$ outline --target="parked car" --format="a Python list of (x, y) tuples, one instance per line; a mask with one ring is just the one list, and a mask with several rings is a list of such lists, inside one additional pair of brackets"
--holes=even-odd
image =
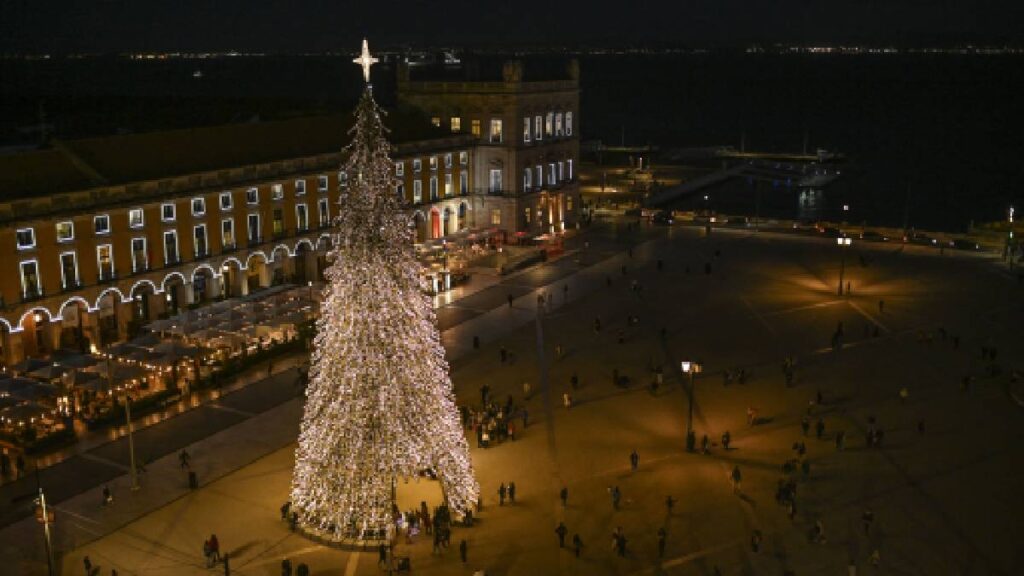
[(955, 249), (976, 251), (980, 250), (980, 244), (968, 239), (955, 239), (950, 242), (950, 246)]
[(661, 211), (653, 216), (652, 221), (653, 224), (662, 225), (669, 225), (673, 224), (673, 217), (669, 212), (665, 211)]
[(867, 230), (861, 234), (860, 238), (866, 241), (883, 242), (889, 242), (889, 237), (875, 231)]

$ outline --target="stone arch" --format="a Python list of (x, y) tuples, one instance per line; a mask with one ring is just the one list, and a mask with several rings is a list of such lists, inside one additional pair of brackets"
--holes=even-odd
[(285, 258), (289, 257), (293, 255), (286, 244), (279, 244), (274, 247), (269, 258), (269, 262), (277, 262), (278, 258), (277, 254), (279, 250), (283, 250), (285, 254)]
[(123, 293), (116, 287), (110, 287), (103, 290), (97, 297), (95, 305), (93, 309), (100, 309), (100, 304), (104, 297), (109, 294), (116, 293), (120, 297), (120, 301), (115, 300), (114, 304), (125, 302), (130, 300), (126, 299)]
[(190, 276), (191, 283), (195, 283), (196, 275), (201, 269), (207, 269), (214, 278), (220, 275), (213, 267), (213, 266), (207, 263), (203, 263), (196, 266), (193, 270)]
[(232, 256), (226, 258), (221, 262), (220, 266), (221, 274), (223, 274), (225, 268), (232, 262), (236, 264), (239, 270), (244, 270), (245, 268), (244, 264), (237, 258)]
[(47, 322), (52, 322), (59, 318), (55, 318), (47, 308), (42, 306), (36, 306), (25, 311), (20, 318), (18, 322), (18, 329), (23, 331), (25, 327), (24, 324), (26, 319), (37, 312), (46, 312)]
[(142, 286), (147, 285), (151, 288), (154, 294), (162, 292), (162, 290), (158, 289), (155, 283), (147, 279), (143, 279), (136, 282), (132, 286), (129, 292), (129, 298), (134, 300), (136, 296), (136, 290), (141, 288)]
[(63, 319), (64, 315), (64, 312), (67, 306), (72, 303), (75, 302), (81, 303), (85, 308), (86, 311), (92, 311), (93, 309), (88, 301), (84, 298), (80, 296), (72, 296), (63, 302), (60, 307), (58, 316)]
[(294, 248), (292, 252), (294, 256), (294, 254), (300, 254), (300, 246), (306, 245), (306, 250), (310, 251), (314, 251), (315, 247), (311, 239), (306, 238), (302, 238), (297, 241)]
[(16, 330), (5, 317), (0, 317), (0, 324), (5, 328), (8, 333), (13, 333), (21, 330), (19, 328)]
[(257, 257), (261, 257), (264, 264), (270, 261), (266, 254), (261, 250), (257, 250), (250, 253), (246, 259), (244, 269), (249, 270), (251, 267), (252, 260)]
[(182, 284), (187, 284), (186, 279), (184, 275), (180, 272), (175, 271), (167, 274), (164, 278), (161, 283), (161, 292), (166, 292), (168, 287), (168, 282), (170, 278), (176, 276), (180, 279)]

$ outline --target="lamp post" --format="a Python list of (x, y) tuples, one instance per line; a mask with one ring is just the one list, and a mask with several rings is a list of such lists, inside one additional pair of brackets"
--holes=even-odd
[[(125, 387), (125, 407), (130, 466), (129, 474), (130, 480), (130, 488), (134, 491), (140, 488), (138, 483), (133, 434), (130, 406), (131, 400), (127, 384)], [(108, 384), (112, 390), (114, 388), (112, 363), (109, 352), (106, 356), (106, 363)]]
[(841, 266), (839, 275), (838, 290), (838, 295), (843, 296), (843, 287), (845, 268), (845, 255), (847, 247), (852, 244), (852, 239), (848, 237), (840, 237), (836, 239), (841, 251)]
[(698, 363), (689, 361), (681, 361), (681, 368), (683, 372), (689, 376), (688, 397), (687, 438), (687, 451), (693, 451), (695, 446), (695, 438), (692, 425), (693, 417), (694, 393), (694, 375), (702, 369)]
[[(53, 576), (54, 572), (53, 562), (49, 511), (48, 510), (45, 495), (41, 486), (39, 488), (39, 498), (36, 500), (40, 507), (41, 515), (40, 520), (44, 527), (45, 549), (47, 559), (48, 575)], [(38, 479), (38, 467), (37, 469), (37, 481)]]

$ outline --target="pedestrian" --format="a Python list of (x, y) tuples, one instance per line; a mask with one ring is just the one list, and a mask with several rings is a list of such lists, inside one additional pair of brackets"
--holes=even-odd
[(90, 559), (87, 554), (83, 559), (83, 563), (86, 575), (87, 576), (91, 576), (92, 572), (92, 564)]
[(219, 540), (215, 534), (211, 534), (211, 536), (209, 540), (210, 544), (211, 555), (215, 562), (221, 560), (221, 556), (219, 550)]
[(571, 387), (574, 391), (578, 389), (579, 383), (579, 379), (577, 373), (574, 371), (572, 374), (570, 379)]
[(727, 451), (730, 449), (731, 435), (727, 429), (722, 435), (721, 441), (724, 449)]
[(753, 553), (759, 553), (760, 545), (762, 540), (762, 536), (760, 531), (755, 529), (752, 533), (751, 538), (751, 548)]
[(212, 555), (212, 550), (208, 539), (204, 540), (203, 547), (203, 551), (206, 567), (209, 568), (213, 566)]
[(528, 422), (528, 412), (526, 408), (523, 408), (521, 413), (522, 425), (524, 431), (527, 426)]
[[(292, 564), (289, 558), (284, 558), (281, 563), (281, 572), (282, 576), (292, 576)], [(386, 550), (384, 553), (385, 563), (386, 561)], [(385, 545), (381, 544), (381, 548)], [(379, 565), (383, 565), (383, 563), (379, 563)]]
[(814, 543), (824, 544), (826, 543), (826, 539), (822, 520), (818, 519), (815, 523), (813, 530), (813, 534), (812, 539)]
[(508, 496), (510, 504), (515, 504), (516, 487), (514, 482), (510, 481), (508, 485)]
[(506, 497), (507, 491), (506, 485), (502, 482), (499, 487), (498, 491), (499, 497), (499, 505), (503, 505)]
[(574, 534), (572, 541), (574, 550), (574, 554), (576, 558), (580, 558), (581, 549), (583, 546), (583, 544), (579, 534)]
[(626, 557), (626, 546), (627, 540), (619, 527), (618, 534), (616, 540), (616, 544), (617, 552), (620, 557)]
[(869, 560), (872, 565), (877, 568), (880, 563), (880, 552), (876, 547), (873, 551), (869, 557)]
[(527, 400), (530, 398), (531, 385), (528, 381), (524, 381), (522, 386), (523, 390), (524, 399)]
[(835, 436), (835, 445), (837, 451), (841, 451), (844, 449), (845, 437), (845, 431), (838, 431)]
[(804, 436), (806, 437), (809, 433), (810, 423), (809, 419), (805, 414), (801, 421), (801, 428)]
[(481, 402), (485, 409), (488, 402), (490, 389), (489, 385), (485, 384), (480, 387), (481, 397)]
[(702, 454), (706, 455), (710, 453), (710, 442), (709, 438), (706, 433), (702, 435), (701, 446)]
[(674, 507), (675, 501), (671, 495), (667, 495), (665, 501), (667, 515), (671, 516)]
[(737, 494), (741, 492), (741, 485), (742, 475), (738, 465), (735, 465), (731, 473), (731, 478), (733, 486), (733, 491)]
[(870, 529), (874, 519), (873, 511), (869, 508), (865, 508), (864, 512), (862, 514), (862, 522), (865, 536), (868, 536), (870, 533)]
[(566, 302), (568, 301), (569, 287), (566, 283), (563, 287), (563, 295)]
[(664, 557), (665, 548), (666, 544), (666, 540), (667, 534), (664, 525), (658, 529), (657, 535), (658, 539), (658, 552), (659, 558)]
[(510, 420), (507, 425), (507, 435), (510, 440), (515, 441), (515, 428), (514, 421)]
[(508, 294), (507, 297), (508, 307), (512, 309), (514, 298), (512, 294)]
[(190, 467), (190, 460), (191, 458), (189, 453), (184, 449), (182, 449), (179, 455), (180, 468), (188, 470)]
[(563, 404), (566, 409), (570, 409), (572, 406), (572, 400), (571, 396), (567, 393), (563, 393)]
[(559, 494), (560, 499), (562, 503), (563, 508), (567, 506), (568, 491), (568, 487), (562, 487)]
[(22, 454), (18, 454), (16, 458), (16, 464), (17, 468), (16, 475), (16, 479), (20, 479), (26, 468), (26, 464), (24, 458)]
[(823, 420), (819, 417), (815, 425), (816, 435), (819, 440), (821, 439), (824, 433), (825, 427)]
[(638, 452), (634, 449), (630, 455), (630, 462), (632, 471), (636, 471), (638, 467), (639, 457)]
[(387, 546), (383, 542), (378, 545), (378, 554), (379, 558), (378, 563), (379, 566), (386, 567), (387, 563)]
[(752, 407), (748, 407), (747, 412), (747, 416), (748, 426), (753, 426), (756, 421), (756, 410)]
[(102, 505), (106, 506), (112, 503), (113, 499), (111, 492), (108, 485), (105, 485), (102, 491)]
[(559, 542), (559, 547), (564, 549), (565, 538), (567, 534), (568, 530), (564, 524), (564, 522), (560, 522), (558, 526), (556, 527), (555, 532), (557, 534)]
[(922, 434), (925, 432), (925, 422), (923, 419), (919, 419), (917, 424), (917, 428), (919, 433)]
[(610, 489), (610, 491), (613, 507), (616, 510), (618, 510), (621, 497), (621, 493), (618, 486), (615, 486)]
[(878, 304), (879, 314), (884, 313), (884, 304), (885, 304), (884, 300), (879, 299)]
[(461, 560), (464, 565), (467, 561), (467, 543), (465, 539), (462, 539), (460, 542), (459, 549)]

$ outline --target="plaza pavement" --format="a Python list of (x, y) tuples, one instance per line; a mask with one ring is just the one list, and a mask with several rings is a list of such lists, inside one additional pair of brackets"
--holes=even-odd
[[(444, 332), (460, 403), (479, 404), (479, 386), (487, 381), (494, 395), (522, 401), (522, 381), (533, 382), (529, 427), (513, 442), (471, 451), (485, 501), (476, 528), (456, 528), (452, 538), (469, 542), (469, 564), (462, 566), (454, 549), (433, 556), (423, 535), (416, 544), (399, 543), (397, 554), (411, 556), (415, 574), (465, 574), (484, 567), (489, 574), (714, 574), (840, 574), (851, 560), (866, 572), (869, 554), (877, 549), (885, 574), (1015, 574), (1022, 569), (1012, 522), (1024, 512), (1020, 486), (1021, 407), (1013, 401), (1007, 372), (1022, 355), (1020, 287), (984, 258), (883, 244), (854, 245), (846, 264), (854, 295), (836, 297), (837, 247), (829, 240), (718, 230), (709, 238), (689, 228), (656, 228), (627, 232), (617, 225), (586, 234), (592, 246), (542, 269), (508, 279), (502, 290), (518, 289), (512, 309), (494, 289), (458, 301), (472, 316)], [(103, 509), (96, 489), (58, 505), (58, 534), (72, 523), (95, 534), (62, 544), (61, 574), (80, 574), (82, 555), (120, 574), (202, 574), (201, 541), (215, 531), (237, 574), (278, 574), (282, 557), (309, 563), (315, 574), (377, 574), (376, 553), (326, 549), (288, 532), (276, 511), (287, 495), (300, 403), (294, 399), (196, 444), (195, 463), (221, 469), (218, 479), (186, 494), (173, 454), (151, 465), (142, 490), (131, 494), (115, 479), (115, 504)], [(799, 422), (820, 389), (824, 405), (810, 407), (827, 425), (824, 439), (806, 438), (811, 475), (799, 478), (796, 520), (792, 522), (772, 495), (793, 442), (802, 439)], [(684, 452), (686, 397), (679, 360), (702, 360), (705, 370), (695, 379), (695, 430), (716, 442), (709, 456)], [(22, 559), (40, 558), (40, 528), (29, 520), (2, 533), (7, 560), (13, 543)], [(399, 498), (406, 509), (422, 498), (435, 505), (440, 497), (428, 482), (400, 485)], [(581, 560), (558, 548), (554, 529), (561, 520), (586, 543)], [(158, 490), (169, 504), (134, 520), (133, 498), (152, 500)], [(996, 346), (1003, 374), (990, 378), (979, 353), (981, 346)], [(871, 416), (886, 433), (883, 448), (866, 448), (863, 435)], [(629, 541), (627, 557), (618, 559), (609, 548), (611, 531), (621, 525)], [(497, 506), (497, 483), (512, 480), (518, 485), (517, 504)], [(796, 385), (785, 387), (779, 366), (786, 355), (798, 358)], [(721, 370), (743, 368), (751, 374), (748, 384), (723, 386)], [(537, 290), (554, 297), (540, 329), (534, 324)], [(571, 410), (559, 402), (574, 371), (582, 381)], [(538, 385), (537, 334), (542, 333), (549, 386)], [(829, 337), (841, 320), (847, 343), (839, 353), (829, 351)], [(645, 386), (658, 364), (665, 369), (665, 385), (653, 395)], [(742, 494), (734, 496), (726, 475), (737, 464), (743, 472)], [(811, 544), (806, 535), (818, 518), (825, 525), (826, 543)], [(666, 557), (658, 562), (655, 533), (663, 525), (669, 533)], [(623, 491), (623, 507), (613, 510), (606, 490), (615, 484)], [(626, 390), (611, 386), (613, 368), (633, 382)], [(838, 429), (847, 432), (847, 450), (837, 453), (832, 439)], [(760, 552), (753, 553), (748, 541), (754, 528), (765, 536)], [(866, 535), (859, 519), (868, 506), (877, 520)], [(563, 485), (569, 488), (569, 506), (562, 510), (556, 494)], [(734, 450), (722, 451), (719, 435), (731, 431)], [(678, 501), (671, 517), (665, 513), (664, 498), (671, 493)], [(517, 359), (503, 366), (497, 359), (502, 345)], [(747, 407), (757, 408), (761, 422), (747, 426)], [(631, 472), (627, 455), (637, 449), (640, 469)], [(966, 392), (959, 385), (965, 373), (978, 377)], [(596, 335), (591, 323), (599, 315), (604, 328)], [(552, 358), (556, 343), (566, 351), (563, 359)], [(472, 335), (481, 336), (482, 349), (472, 350)], [(635, 245), (632, 258), (621, 251), (612, 248)], [(901, 402), (897, 390), (906, 386), (910, 397)], [(267, 453), (254, 461), (241, 454)]]

